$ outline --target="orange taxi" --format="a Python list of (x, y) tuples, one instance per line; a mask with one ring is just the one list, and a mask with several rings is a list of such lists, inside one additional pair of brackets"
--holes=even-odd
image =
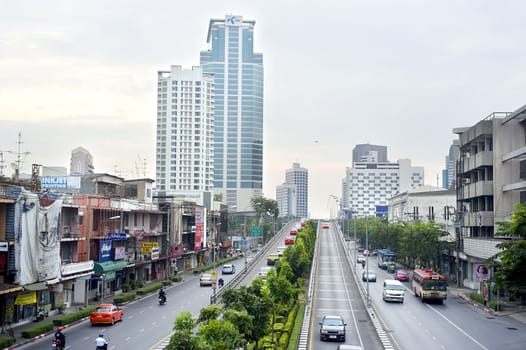
[(90, 313), (90, 322), (92, 325), (99, 324), (113, 324), (118, 321), (123, 321), (123, 310), (119, 307), (113, 304), (101, 304), (96, 307), (96, 309)]

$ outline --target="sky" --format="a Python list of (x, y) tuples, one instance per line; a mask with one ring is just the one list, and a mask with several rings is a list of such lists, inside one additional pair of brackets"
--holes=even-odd
[(242, 15), (244, 19), (256, 21), (254, 39), (255, 52), (263, 53), (265, 74), (264, 103), (264, 197), (275, 198), (275, 187), (285, 181), (285, 172), (296, 161), (309, 170), (309, 210), (312, 217), (328, 217), (334, 205), (333, 197), (341, 197), (341, 183), (346, 167), (352, 167), (352, 150), (356, 144), (368, 143), (388, 146), (388, 160), (411, 159), (412, 165), (424, 167), (426, 185), (442, 185), (441, 172), (445, 167), (445, 157), (454, 138), (453, 128), (473, 125), (493, 112), (511, 112), (526, 104), (526, 24), (526, 2), (522, 0), (495, 1), (481, 0), (355, 0), (176, 1), (100, 0), (82, 1), (0, 0), (0, 150), (3, 154), (2, 172), (8, 176), (20, 150), (23, 173), (30, 173), (32, 164), (69, 167), (71, 151), (81, 145), (93, 155), (95, 171), (119, 175), (128, 179), (142, 177), (155, 178), (155, 140), (157, 71), (180, 65), (186, 68), (199, 65), (199, 52), (209, 48), (206, 39), (210, 18), (223, 19), (227, 14)]

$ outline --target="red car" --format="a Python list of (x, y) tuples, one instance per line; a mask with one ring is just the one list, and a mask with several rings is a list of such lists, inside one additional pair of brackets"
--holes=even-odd
[(113, 304), (99, 304), (95, 310), (91, 312), (90, 317), (90, 322), (92, 325), (99, 324), (113, 324), (117, 321), (123, 321), (123, 310), (119, 307)]
[(290, 235), (296, 235), (297, 234), (297, 230), (296, 229), (292, 229), (291, 231), (290, 229)]
[(294, 238), (292, 237), (286, 237), (284, 241), (285, 245), (293, 245), (295, 242)]
[(322, 228), (325, 229), (329, 229), (330, 227), (328, 223), (324, 223), (323, 225), (322, 223)]
[(409, 272), (405, 270), (400, 270), (402, 269), (395, 271), (394, 275), (394, 279), (396, 280), (403, 281), (409, 281)]

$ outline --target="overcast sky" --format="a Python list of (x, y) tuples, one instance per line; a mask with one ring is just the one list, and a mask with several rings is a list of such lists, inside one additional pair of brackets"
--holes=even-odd
[[(22, 134), (21, 152), (25, 153), (22, 171), (29, 174), (32, 163), (69, 168), (71, 151), (78, 146), (86, 148), (94, 157), (95, 170), (132, 178), (147, 176), (155, 180), (155, 139), (157, 70), (169, 70), (170, 65), (199, 65), (199, 51), (207, 49), (206, 37), (210, 18), (223, 19), (226, 14), (236, 14), (255, 21), (255, 50), (264, 54), (265, 81), (264, 124), (264, 196), (275, 199), (275, 187), (284, 182), (285, 172), (295, 161), (309, 169), (309, 209), (312, 217), (328, 217), (332, 203), (328, 198), (341, 196), (341, 181), (352, 159), (352, 149), (358, 143), (387, 145), (389, 161), (410, 158), (414, 166), (424, 166), (426, 184), (441, 184), (441, 171), (445, 166), (445, 157), (454, 137), (452, 128), (473, 125), (494, 111), (513, 111), (526, 103), (526, 1), (445, 0), (439, 1), (413, 0), (352, 1), (348, 0), (177, 1), (82, 1), (0, 0), (0, 150), (18, 151), (18, 132)], [(16, 154), (4, 153), (4, 173), (11, 174), (10, 163), (16, 160)]]

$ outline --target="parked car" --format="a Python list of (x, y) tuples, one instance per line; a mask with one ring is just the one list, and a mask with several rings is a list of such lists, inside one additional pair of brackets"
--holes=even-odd
[(370, 272), (364, 271), (362, 274), (362, 281), (376, 282), (377, 277), (376, 274), (376, 273), (369, 271)]
[(200, 287), (207, 286), (214, 286), (212, 285), (216, 282), (215, 278), (213, 278), (211, 274), (207, 273), (203, 274), (200, 277), (199, 284), (200, 282)]
[(101, 304), (96, 307), (96, 309), (90, 313), (90, 321), (91, 325), (102, 324), (113, 324), (118, 321), (123, 321), (123, 310), (119, 307), (113, 304)]
[(409, 281), (409, 273), (407, 270), (399, 269), (400, 270), (396, 270), (394, 274), (394, 279), (400, 281)]
[(345, 342), (346, 336), (346, 324), (341, 316), (333, 315), (324, 315), (320, 323), (320, 340), (324, 341), (329, 340), (334, 340), (341, 341)]
[(234, 274), (235, 272), (235, 265), (231, 264), (224, 264), (222, 268), (222, 274)]

